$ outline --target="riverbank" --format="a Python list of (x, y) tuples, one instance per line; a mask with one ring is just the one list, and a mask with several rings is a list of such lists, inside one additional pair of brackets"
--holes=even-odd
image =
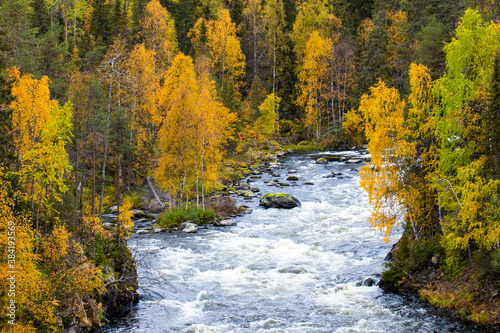
[(496, 332), (500, 331), (500, 303), (497, 280), (493, 274), (485, 269), (486, 264), (480, 267), (465, 269), (458, 275), (451, 275), (444, 262), (444, 254), (440, 244), (440, 236), (418, 243), (409, 239), (406, 232), (389, 253), (386, 268), (382, 275), (381, 287), (385, 290), (392, 292), (406, 292), (420, 298), (434, 307), (452, 312), (464, 319), (480, 325), (487, 331)]
[[(280, 159), (272, 171), (280, 175), (277, 180), (283, 182), (293, 174), (298, 180), (278, 189), (299, 199), (303, 205), (290, 210), (266, 209), (259, 206), (259, 201), (266, 193), (278, 191), (275, 186), (267, 186), (269, 182), (277, 179), (267, 171), (250, 183), (261, 190), (252, 198), (232, 194), (237, 205), (247, 205), (254, 212), (233, 218), (237, 225), (229, 228), (218, 228), (208, 224), (192, 235), (175, 230), (171, 233), (133, 233), (128, 244), (140, 258), (138, 269), (140, 280), (140, 302), (124, 317), (115, 320), (103, 330), (110, 333), (167, 331), (174, 332), (265, 332), (271, 330), (324, 333), (337, 331), (412, 332), (484, 332), (475, 325), (466, 324), (451, 317), (436, 316), (432, 308), (424, 306), (415, 299), (383, 292), (377, 285), (384, 258), (393, 244), (384, 242), (382, 234), (375, 234), (366, 222), (371, 209), (367, 197), (359, 188), (358, 163), (347, 163), (347, 157), (354, 161), (360, 152), (324, 152), (318, 153), (291, 154)], [(340, 153), (346, 155), (343, 162), (336, 158), (329, 158), (325, 164), (315, 163), (322, 157), (338, 157)]]

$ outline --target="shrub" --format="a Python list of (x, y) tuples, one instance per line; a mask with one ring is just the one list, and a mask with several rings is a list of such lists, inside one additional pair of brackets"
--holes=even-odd
[(215, 212), (213, 208), (206, 208), (204, 209), (200, 207), (194, 207), (194, 206), (188, 208), (187, 213), (188, 219), (194, 222), (199, 225), (205, 224), (212, 223), (215, 221)]
[(174, 208), (166, 211), (161, 214), (158, 218), (156, 224), (162, 227), (169, 229), (177, 227), (182, 223), (189, 220), (199, 225), (211, 223), (215, 222), (215, 213), (213, 208), (206, 208), (204, 209), (200, 207), (191, 206), (186, 209), (184, 208)]
[(168, 210), (163, 212), (158, 218), (156, 224), (165, 228), (170, 229), (176, 227), (177, 227), (183, 222), (187, 220), (186, 210), (184, 209), (174, 208), (175, 209)]
[(363, 118), (354, 110), (352, 110), (346, 114), (345, 119), (343, 126), (344, 133), (348, 144), (356, 146), (359, 146), (366, 142), (364, 131), (364, 127)]

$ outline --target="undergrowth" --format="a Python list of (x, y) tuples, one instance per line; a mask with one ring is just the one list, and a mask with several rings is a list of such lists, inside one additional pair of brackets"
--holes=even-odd
[(191, 221), (196, 224), (201, 225), (215, 222), (215, 213), (213, 208), (204, 208), (193, 206), (187, 208), (174, 208), (163, 212), (158, 218), (156, 224), (164, 228), (169, 229), (177, 227), (182, 223), (186, 221)]

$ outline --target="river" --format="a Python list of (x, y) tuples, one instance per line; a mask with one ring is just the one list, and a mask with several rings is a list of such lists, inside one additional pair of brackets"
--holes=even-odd
[[(487, 332), (482, 329), (436, 310), (413, 297), (384, 292), (376, 285), (369, 285), (369, 281), (377, 282), (386, 255), (401, 233), (396, 229), (389, 243), (384, 242), (382, 233), (375, 233), (367, 222), (371, 208), (366, 194), (360, 189), (358, 171), (361, 164), (333, 161), (326, 164), (314, 163), (322, 155), (341, 155), (351, 159), (361, 158), (365, 152), (321, 153), (293, 154), (280, 160), (280, 166), (272, 170), (281, 176), (275, 177), (265, 173), (250, 186), (260, 188), (259, 197), (247, 200), (237, 196), (238, 204), (245, 204), (255, 210), (250, 214), (235, 218), (236, 226), (223, 228), (209, 227), (200, 229), (197, 234), (185, 234), (181, 232), (152, 234), (132, 234), (128, 245), (137, 257), (141, 300), (132, 309), (103, 328), (103, 332), (359, 332)], [(302, 206), (290, 210), (264, 209), (258, 206), (258, 198), (268, 192), (283, 192), (292, 194), (301, 201)], [(264, 183), (277, 178), (283, 183), (291, 171), (296, 169), (297, 183), (285, 181), (293, 186), (278, 188)], [(343, 174), (332, 178), (324, 178), (334, 171)]]

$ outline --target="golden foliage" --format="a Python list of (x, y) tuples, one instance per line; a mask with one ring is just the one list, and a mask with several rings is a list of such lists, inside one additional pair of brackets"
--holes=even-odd
[(237, 89), (241, 84), (240, 80), (245, 71), (245, 57), (241, 50), (240, 43), (236, 35), (236, 28), (235, 24), (231, 22), (229, 11), (222, 8), (219, 12), (219, 18), (208, 22), (208, 28), (207, 35), (208, 39), (207, 43), (210, 53), (214, 70), (222, 84), (227, 79), (232, 80)]
[(328, 58), (330, 54), (331, 40), (322, 38), (317, 31), (314, 31), (307, 42), (306, 47), (304, 51), (302, 71), (299, 75), (299, 87), (301, 90), (301, 94), (298, 99), (298, 104), (306, 107), (306, 125), (309, 126), (315, 125), (316, 129), (316, 136), (319, 140), (321, 133), (321, 105), (325, 87), (328, 80), (327, 76), (329, 63)]
[(385, 230), (385, 237), (387, 241), (394, 226), (404, 221), (406, 214), (405, 205), (402, 210), (400, 205), (408, 194), (404, 192), (405, 172), (409, 162), (415, 156), (415, 146), (407, 141), (410, 134), (405, 125), (404, 118), (405, 101), (401, 99), (396, 89), (388, 87), (380, 80), (377, 85), (371, 88), (371, 95), (363, 95), (359, 110), (363, 112), (366, 123), (365, 130), (368, 141), (368, 147), (372, 156), (372, 164), (363, 166), (360, 171), (361, 181), (361, 187), (368, 192), (370, 204), (374, 205), (370, 221), (373, 227), (379, 230)]
[(366, 48), (366, 44), (370, 34), (374, 29), (374, 25), (372, 20), (368, 18), (365, 18), (360, 24), (357, 29), (358, 43), (362, 48), (364, 51)]
[[(199, 74), (197, 75), (191, 58), (180, 53), (174, 60), (164, 79), (165, 83), (164, 99), (168, 110), (164, 124), (160, 130), (160, 144), (161, 154), (158, 167), (155, 171), (156, 178), (163, 187), (176, 195), (179, 202), (186, 200), (191, 192), (190, 186), (201, 181), (203, 189), (215, 181), (217, 168), (222, 158), (221, 146), (227, 139), (231, 132), (230, 128), (236, 117), (217, 100), (214, 84), (210, 79), (206, 59), (198, 63)], [(196, 191), (199, 186), (195, 186)]]
[(364, 122), (362, 117), (361, 117), (356, 110), (352, 110), (346, 114), (345, 120), (342, 126), (347, 139), (350, 143), (354, 145), (359, 146), (364, 142)]
[(118, 217), (117, 223), (120, 240), (121, 239), (127, 240), (133, 227), (134, 227), (134, 223), (132, 219), (133, 216), (132, 211), (132, 203), (129, 197), (125, 197), (123, 203), (120, 207), (120, 211)]
[(15, 147), (17, 151), (17, 170), (21, 182), (24, 186), (24, 194), (27, 199), (32, 201), (36, 200), (50, 217), (51, 211), (51, 200), (60, 201), (60, 193), (67, 191), (67, 186), (64, 181), (64, 176), (72, 170), (65, 147), (67, 143), (71, 141), (72, 121), (72, 105), (69, 101), (62, 108), (57, 101), (50, 99), (50, 93), (48, 85), (49, 81), (46, 76), (39, 80), (33, 78), (31, 74), (20, 75), (19, 70), (15, 68), (10, 70), (11, 77), (15, 80), (12, 88), (13, 102), (11, 103), (13, 124), (12, 129)]
[(167, 10), (162, 6), (158, 0), (152, 0), (147, 4), (144, 17), (141, 23), (141, 36), (147, 49), (155, 52), (155, 60), (160, 68), (165, 68), (173, 59), (177, 51), (177, 40), (174, 22)]

